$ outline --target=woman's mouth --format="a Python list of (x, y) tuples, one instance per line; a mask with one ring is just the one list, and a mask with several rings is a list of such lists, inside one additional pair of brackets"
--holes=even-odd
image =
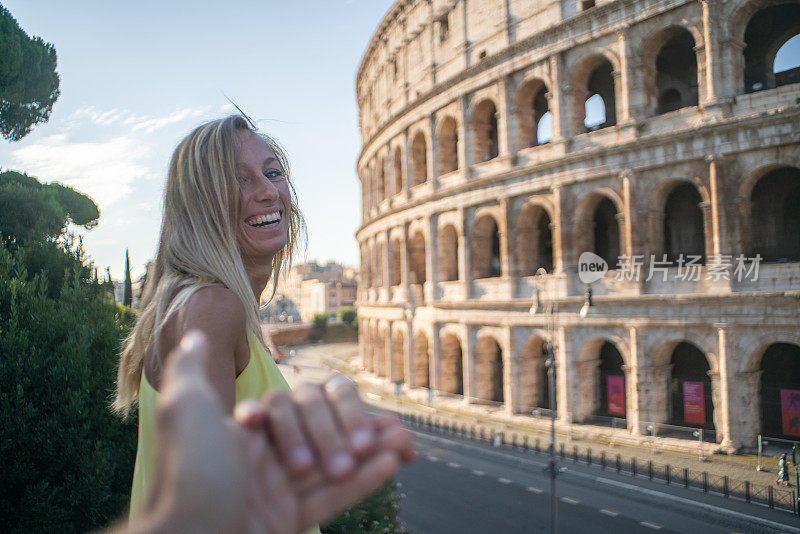
[(266, 228), (274, 226), (280, 222), (282, 213), (279, 211), (252, 216), (245, 220), (245, 223), (256, 228)]

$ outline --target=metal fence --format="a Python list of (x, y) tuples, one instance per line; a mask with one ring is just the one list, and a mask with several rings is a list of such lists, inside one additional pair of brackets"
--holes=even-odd
[[(748, 503), (755, 503), (798, 514), (798, 501), (794, 489), (761, 485), (686, 468), (677, 468), (668, 464), (661, 464), (635, 458), (623, 458), (621, 454), (610, 455), (603, 451), (592, 451), (591, 447), (567, 446), (563, 442), (558, 444), (556, 452), (561, 459), (623, 474), (653, 480), (662, 480), (668, 485), (677, 485), (687, 488), (695, 488), (707, 493), (715, 493), (727, 498), (736, 498)], [(460, 422), (434, 414), (422, 414), (400, 411), (399, 415), (405, 423), (425, 429), (475, 440), (485, 441), (495, 445), (527, 451), (533, 454), (549, 454), (548, 440), (523, 433), (511, 432), (469, 422)]]

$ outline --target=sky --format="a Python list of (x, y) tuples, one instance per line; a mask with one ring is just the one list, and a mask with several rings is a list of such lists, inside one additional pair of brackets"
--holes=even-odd
[[(29, 35), (39, 36), (56, 46), (61, 93), (48, 123), (36, 126), (31, 134), (15, 144), (0, 139), (0, 168), (27, 172), (44, 182), (59, 181), (91, 196), (102, 211), (98, 226), (89, 231), (78, 229), (87, 252), (102, 273), (108, 266), (114, 279), (123, 279), (125, 250), (129, 248), (133, 278), (143, 275), (145, 263), (154, 257), (160, 224), (163, 186), (170, 156), (177, 143), (198, 124), (232, 113), (229, 97), (288, 150), (300, 205), (308, 223), (308, 245), (295, 262), (335, 260), (348, 265), (358, 265), (358, 250), (354, 235), (361, 218), (360, 189), (354, 168), (361, 144), (355, 98), (355, 73), (369, 40), (393, 0), (213, 1), (105, 1), (3, 0), (3, 4)], [(776, 70), (799, 64), (800, 35), (779, 51)]]
[(260, 130), (276, 138), (287, 149), (301, 209), (308, 220), (308, 248), (294, 261), (335, 260), (350, 265), (358, 265), (358, 250), (354, 235), (361, 219), (360, 189), (354, 167), (361, 145), (355, 96), (355, 72), (373, 32), (393, 2), (389, 0), (220, 1), (141, 1), (137, 2), (6, 0), (1, 2), (29, 35), (39, 36), (56, 46), (61, 93), (48, 123), (37, 125), (29, 136), (14, 144), (0, 138), (0, 168), (27, 172), (44, 182), (59, 181), (91, 196), (102, 211), (98, 226), (89, 231), (79, 229), (87, 252), (102, 273), (109, 266), (113, 279), (123, 279), (125, 250), (129, 248), (133, 278), (143, 275), (145, 263), (155, 256), (162, 206), (163, 187), (170, 156), (178, 142), (197, 125), (233, 112), (226, 95), (258, 122)]

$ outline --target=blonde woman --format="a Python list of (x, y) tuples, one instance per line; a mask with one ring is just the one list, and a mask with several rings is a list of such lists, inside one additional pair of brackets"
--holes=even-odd
[[(169, 167), (159, 248), (153, 271), (148, 277), (137, 320), (120, 356), (114, 410), (123, 415), (139, 404), (139, 437), (131, 500), (131, 518), (136, 517), (157, 492), (152, 488), (157, 470), (156, 411), (166, 360), (187, 332), (198, 331), (207, 340), (209, 356), (204, 365), (208, 381), (226, 413), (231, 414), (236, 403), (262, 397), (266, 392), (285, 391), (289, 388), (264, 347), (256, 306), (270, 279), (277, 280), (281, 270), (286, 267), (305, 227), (290, 179), (287, 157), (274, 141), (256, 132), (251, 120), (238, 114), (199, 126), (177, 146)], [(399, 457), (409, 459), (413, 453), (408, 439), (398, 446), (380, 442), (379, 435), (386, 423), (377, 423), (366, 414), (351, 388), (322, 388), (303, 385), (294, 395), (276, 394), (269, 400), (268, 416), (261, 422), (289, 476), (302, 492), (312, 491), (316, 480), (343, 481), (357, 472), (359, 465), (381, 448), (394, 447)]]

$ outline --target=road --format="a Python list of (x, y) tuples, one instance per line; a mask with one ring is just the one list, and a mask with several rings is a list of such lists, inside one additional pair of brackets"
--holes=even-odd
[[(404, 497), (400, 516), (411, 532), (420, 534), (549, 532), (550, 498), (546, 456), (505, 448), (496, 448), (487, 443), (412, 428), (416, 436), (420, 460), (400, 471), (398, 477)], [(558, 526), (561, 533), (698, 532), (705, 534), (741, 532), (800, 532), (800, 519), (788, 513), (644, 479), (560, 460), (559, 465), (567, 469), (558, 476)], [(281, 370), (292, 385), (304, 380), (319, 382), (331, 373), (324, 364), (328, 357), (338, 357), (336, 345), (301, 347), (281, 365)]]

